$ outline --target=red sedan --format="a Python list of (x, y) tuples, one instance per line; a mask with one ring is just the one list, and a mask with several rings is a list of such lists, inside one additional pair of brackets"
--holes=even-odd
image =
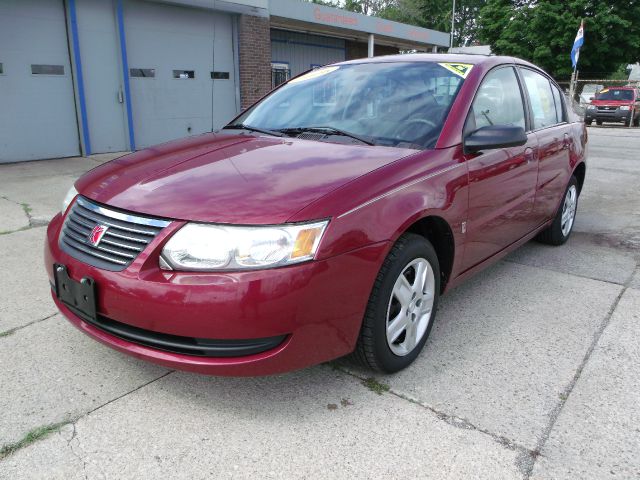
[(120, 351), (173, 368), (218, 375), (262, 375), (298, 369), (349, 354), (366, 366), (389, 373), (408, 366), (420, 353), (433, 326), (440, 295), (534, 237), (556, 246), (564, 243), (572, 231), (578, 199), (585, 178), (586, 130), (568, 108), (556, 82), (534, 65), (509, 57), (417, 54), (351, 61), (313, 70), (280, 86), (220, 131), (160, 145), (109, 162), (80, 177), (48, 227), (45, 261), (57, 307), (74, 325), (92, 337)]

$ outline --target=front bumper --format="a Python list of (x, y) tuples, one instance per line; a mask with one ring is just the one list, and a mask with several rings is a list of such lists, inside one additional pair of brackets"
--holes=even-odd
[(605, 122), (624, 123), (628, 122), (631, 117), (631, 110), (622, 111), (617, 109), (615, 110), (600, 111), (598, 110), (586, 110), (585, 115), (585, 121), (600, 121)]
[(168, 237), (179, 225), (167, 227), (125, 270), (117, 272), (100, 269), (76, 260), (59, 248), (58, 239), (63, 218), (58, 214), (49, 225), (45, 250), (45, 265), (53, 284), (53, 263), (65, 264), (71, 278), (77, 281), (84, 277), (93, 277), (97, 286), (97, 309), (99, 318), (130, 331), (145, 333), (171, 339), (176, 338), (216, 339), (222, 343), (249, 342), (254, 340), (277, 339), (267, 350), (240, 356), (213, 356), (181, 352), (175, 349), (154, 348), (148, 343), (83, 318), (52, 295), (60, 311), (78, 328), (95, 339), (124, 353), (172, 368), (207, 374), (240, 376), (273, 374), (297, 369), (320, 363), (345, 355), (353, 350), (372, 286), (388, 247), (386, 241), (330, 258), (289, 267), (258, 271), (210, 273), (170, 272), (158, 269), (158, 254)]

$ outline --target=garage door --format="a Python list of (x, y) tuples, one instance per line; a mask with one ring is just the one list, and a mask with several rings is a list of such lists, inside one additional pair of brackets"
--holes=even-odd
[(212, 131), (231, 119), (237, 111), (235, 85), (232, 16), (198, 9), (134, 1), (125, 4), (124, 14), (136, 148), (141, 148), (173, 139)]
[(0, 162), (7, 162), (79, 155), (79, 142), (63, 2), (62, 0), (0, 0)]

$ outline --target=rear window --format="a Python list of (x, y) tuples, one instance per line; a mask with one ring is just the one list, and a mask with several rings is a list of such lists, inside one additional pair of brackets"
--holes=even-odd
[(598, 100), (609, 100), (632, 101), (633, 99), (633, 91), (628, 89), (605, 89), (598, 94), (596, 98)]

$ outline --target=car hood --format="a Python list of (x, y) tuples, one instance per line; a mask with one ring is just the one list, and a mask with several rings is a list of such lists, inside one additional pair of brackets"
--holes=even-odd
[(595, 106), (613, 106), (632, 105), (634, 102), (630, 100), (594, 100), (590, 103)]
[(126, 210), (159, 217), (196, 221), (238, 224), (272, 224), (284, 222), (301, 209), (335, 189), (358, 177), (415, 152), (416, 150), (375, 146), (347, 145), (298, 139), (247, 135), (208, 134), (172, 142), (137, 152), (104, 164), (89, 172), (75, 183), (80, 194), (106, 205)]

